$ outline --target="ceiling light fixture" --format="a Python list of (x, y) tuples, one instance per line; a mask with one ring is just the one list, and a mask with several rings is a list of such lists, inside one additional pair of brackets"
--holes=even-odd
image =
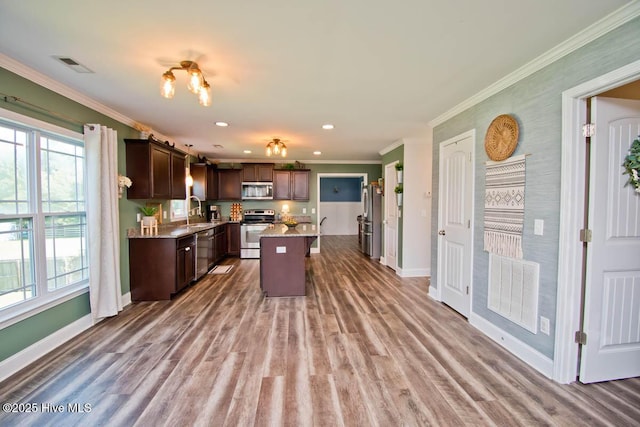
[(176, 79), (173, 73), (174, 70), (182, 70), (187, 72), (189, 76), (189, 81), (187, 86), (190, 91), (198, 96), (200, 105), (205, 106), (211, 106), (211, 88), (204, 77), (196, 62), (186, 60), (180, 62), (180, 66), (172, 67), (162, 75), (161, 95), (166, 98), (171, 99), (175, 93), (175, 83)]
[(267, 144), (266, 149), (266, 156), (276, 155), (280, 155), (285, 158), (287, 154), (287, 149), (285, 144), (278, 138), (275, 138)]
[(215, 122), (215, 125), (221, 127), (227, 127), (228, 125), (228, 123), (221, 121), (217, 121), (219, 122)]
[(334, 125), (332, 124), (326, 124), (322, 125), (322, 127), (324, 130), (329, 130), (334, 129)]

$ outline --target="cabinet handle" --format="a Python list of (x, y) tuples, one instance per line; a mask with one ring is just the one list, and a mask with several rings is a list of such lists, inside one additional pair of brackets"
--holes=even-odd
[(186, 247), (185, 250), (185, 251), (189, 251), (192, 249), (190, 247)]

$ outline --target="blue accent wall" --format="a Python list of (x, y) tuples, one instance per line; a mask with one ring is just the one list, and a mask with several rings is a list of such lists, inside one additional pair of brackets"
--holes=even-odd
[(361, 193), (362, 177), (328, 177), (326, 178), (320, 178), (320, 202), (361, 202)]

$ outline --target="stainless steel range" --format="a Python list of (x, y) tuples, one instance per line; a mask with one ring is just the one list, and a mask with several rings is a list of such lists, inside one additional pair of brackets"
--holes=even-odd
[(275, 219), (275, 211), (272, 209), (258, 209), (254, 210), (244, 210), (241, 225), (241, 247), (240, 258), (260, 258), (260, 233), (272, 224)]

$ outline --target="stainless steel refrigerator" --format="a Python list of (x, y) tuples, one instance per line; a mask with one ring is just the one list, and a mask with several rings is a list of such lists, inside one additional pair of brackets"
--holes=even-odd
[(377, 191), (377, 187), (370, 185), (363, 185), (362, 192), (362, 197), (364, 209), (362, 217), (362, 228), (361, 251), (372, 258), (379, 259), (381, 255), (381, 241), (382, 219), (382, 196)]

